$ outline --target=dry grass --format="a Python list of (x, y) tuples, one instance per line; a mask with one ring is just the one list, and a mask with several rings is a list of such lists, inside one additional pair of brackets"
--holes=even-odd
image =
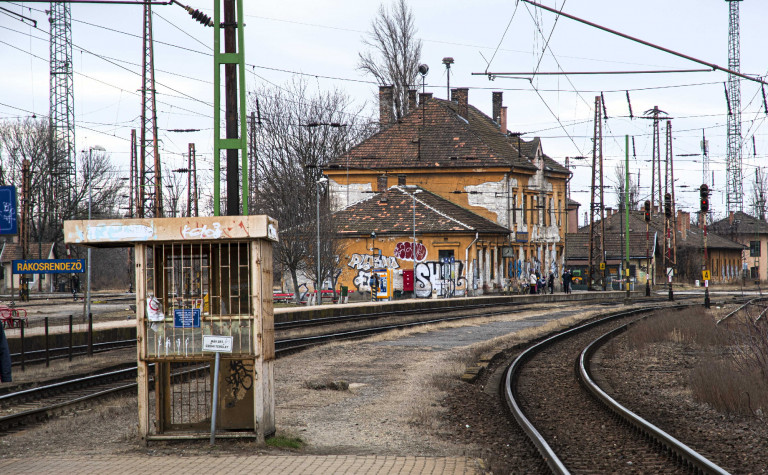
[(761, 417), (768, 409), (768, 322), (756, 322), (747, 315), (734, 316), (725, 324), (717, 326), (715, 322), (727, 313), (725, 309), (709, 312), (700, 307), (676, 312), (661, 312), (632, 326), (627, 333), (627, 341), (630, 349), (652, 352), (654, 345), (661, 343), (673, 343), (682, 351), (691, 352), (700, 356), (696, 365), (691, 369), (687, 379), (690, 389), (695, 400), (706, 403), (721, 412), (756, 416)]

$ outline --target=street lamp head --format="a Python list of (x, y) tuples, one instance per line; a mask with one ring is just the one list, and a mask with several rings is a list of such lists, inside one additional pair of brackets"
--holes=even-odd
[(319, 184), (323, 184), (328, 182), (329, 181), (327, 177), (325, 176), (323, 176), (317, 180), (318, 185)]
[(95, 145), (90, 147), (89, 146), (89, 151), (105, 151), (107, 150), (103, 147), (99, 145)]
[(375, 232), (371, 232), (371, 238), (374, 239), (376, 238), (376, 234)]

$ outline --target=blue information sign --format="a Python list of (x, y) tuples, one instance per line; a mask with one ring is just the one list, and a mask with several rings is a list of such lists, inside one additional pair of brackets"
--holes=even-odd
[(174, 309), (174, 328), (199, 328), (200, 326), (201, 309)]
[(16, 190), (15, 186), (0, 186), (0, 235), (18, 235), (17, 210), (17, 205)]
[(12, 260), (12, 274), (46, 274), (69, 273), (84, 273), (86, 268), (84, 259), (65, 259), (61, 260)]

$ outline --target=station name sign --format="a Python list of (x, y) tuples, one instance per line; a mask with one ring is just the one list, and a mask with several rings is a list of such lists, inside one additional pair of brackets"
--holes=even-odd
[(67, 273), (85, 273), (85, 259), (65, 259), (63, 260), (12, 260), (12, 274), (44, 274)]

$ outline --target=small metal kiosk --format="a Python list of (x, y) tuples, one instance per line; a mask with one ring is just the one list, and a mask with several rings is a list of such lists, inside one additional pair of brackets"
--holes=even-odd
[[(272, 244), (277, 241), (277, 222), (267, 216), (219, 216), (215, 217), (65, 221), (65, 242), (96, 247), (135, 247), (139, 432), (143, 441), (207, 437), (211, 424), (214, 386), (219, 388), (216, 422), (217, 438), (254, 437), (261, 440), (275, 432), (273, 371), (274, 355), (274, 320), (272, 294)], [(231, 343), (231, 353), (221, 354), (222, 362), (218, 381), (213, 381), (213, 354), (203, 350), (204, 337), (210, 341), (211, 335), (223, 337)], [(155, 379), (151, 386), (151, 371)]]

